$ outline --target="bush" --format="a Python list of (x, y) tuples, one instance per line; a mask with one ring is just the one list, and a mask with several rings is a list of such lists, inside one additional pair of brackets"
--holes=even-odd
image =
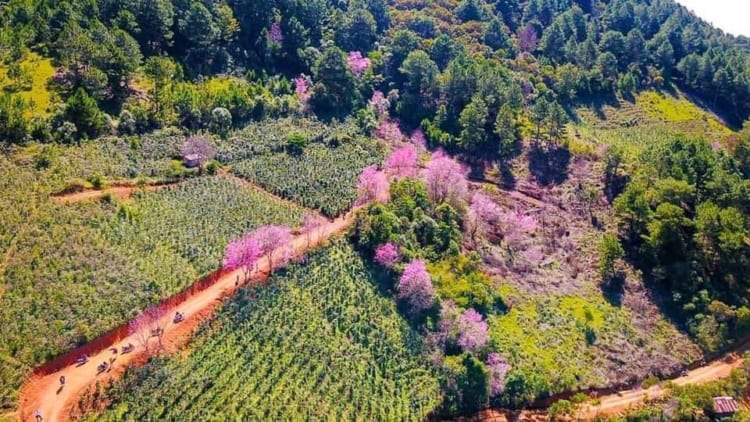
[(206, 170), (209, 175), (216, 175), (219, 170), (221, 166), (219, 162), (215, 160), (211, 160), (208, 164), (207, 163)]
[(90, 182), (93, 187), (93, 188), (98, 190), (102, 189), (106, 187), (106, 183), (105, 179), (102, 175), (98, 174), (96, 174), (91, 176), (88, 178), (89, 184)]

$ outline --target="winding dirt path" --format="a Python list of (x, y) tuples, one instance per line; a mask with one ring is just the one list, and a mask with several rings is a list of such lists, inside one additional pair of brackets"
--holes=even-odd
[[(620, 415), (643, 404), (647, 401), (663, 398), (669, 391), (665, 381), (646, 389), (642, 388), (633, 388), (602, 396), (583, 404), (573, 416), (574, 420), (589, 421), (595, 420), (599, 417), (615, 416)], [(700, 367), (690, 371), (685, 375), (668, 381), (679, 386), (704, 384), (729, 377), (732, 371), (742, 365), (745, 361), (740, 356), (750, 349), (750, 339), (746, 339), (737, 346), (720, 357)], [(478, 413), (468, 420), (474, 421), (493, 422), (520, 421), (518, 422), (545, 421), (550, 419), (545, 410), (526, 410), (516, 411), (504, 409), (490, 409)]]
[[(71, 365), (51, 374), (31, 378), (21, 387), (18, 413), (22, 421), (34, 421), (34, 412), (38, 409), (45, 421), (64, 421), (70, 419), (70, 412), (86, 389), (98, 383), (105, 383), (120, 378), (126, 366), (144, 361), (146, 357), (145, 348), (139, 343), (136, 335), (130, 335), (108, 346), (96, 354), (89, 356), (89, 362), (81, 366)], [(235, 282), (238, 276), (242, 280), (242, 271), (238, 270), (222, 276), (211, 286), (176, 305), (166, 308), (163, 324), (165, 330), (163, 341), (167, 352), (172, 351), (189, 341), (190, 335), (201, 322), (212, 315), (214, 310), (221, 304), (223, 299), (235, 293)], [(328, 222), (309, 237), (305, 235), (296, 236), (286, 248), (293, 256), (298, 256), (319, 245), (335, 234), (343, 232), (354, 220), (354, 209), (344, 216)], [(117, 356), (111, 371), (98, 375), (96, 366), (103, 362), (107, 362), (114, 356), (108, 348), (116, 348), (120, 349), (129, 343), (137, 346), (134, 352)], [(252, 273), (253, 281), (262, 281), (269, 272), (269, 267), (267, 262)], [(185, 320), (177, 325), (171, 321), (176, 311), (185, 314)], [(59, 376), (65, 376), (65, 386), (60, 389)]]

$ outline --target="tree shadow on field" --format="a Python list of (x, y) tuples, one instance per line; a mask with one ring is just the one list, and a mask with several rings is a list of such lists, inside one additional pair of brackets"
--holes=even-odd
[(612, 305), (618, 307), (622, 306), (622, 302), (625, 291), (625, 274), (618, 272), (608, 279), (606, 283), (602, 283), (601, 287), (604, 298)]
[(571, 154), (567, 147), (554, 143), (543, 144), (539, 142), (534, 142), (529, 150), (528, 155), (529, 171), (536, 181), (543, 186), (557, 185), (567, 180), (569, 173), (569, 167), (571, 159)]

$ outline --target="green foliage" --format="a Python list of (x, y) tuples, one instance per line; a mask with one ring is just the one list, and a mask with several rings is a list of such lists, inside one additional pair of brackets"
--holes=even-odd
[(600, 255), (599, 267), (598, 267), (600, 275), (605, 283), (613, 278), (616, 272), (616, 264), (618, 260), (624, 257), (624, 250), (620, 243), (619, 239), (615, 235), (608, 233), (602, 237), (598, 247)]
[(361, 139), (336, 146), (327, 147), (318, 143), (309, 144), (301, 154), (290, 154), (284, 151), (267, 155), (260, 155), (238, 163), (232, 168), (235, 173), (262, 186), (272, 192), (309, 208), (319, 210), (327, 216), (336, 216), (350, 208), (356, 197), (356, 186), (359, 175), (364, 167), (380, 163), (383, 158), (383, 153), (374, 141)]
[(652, 276), (671, 292), (674, 303), (682, 308), (682, 313), (689, 323), (693, 332), (709, 350), (718, 349), (735, 323), (734, 312), (716, 312), (718, 308), (709, 306), (715, 300), (734, 306), (744, 304), (744, 298), (737, 290), (743, 291), (750, 282), (744, 269), (749, 261), (747, 242), (749, 231), (748, 225), (746, 188), (749, 182), (739, 170), (734, 158), (713, 150), (703, 142), (677, 139), (665, 145), (649, 148), (641, 157), (636, 175), (623, 194), (615, 200), (614, 208), (620, 222), (622, 235), (631, 249), (638, 252), (642, 265), (653, 266)]
[[(194, 347), (186, 357), (155, 360), (142, 370), (131, 371), (109, 394), (114, 401), (109, 412), (95, 418), (105, 420), (140, 419), (149, 417), (198, 419), (204, 415), (232, 419), (312, 419), (423, 420), (440, 402), (436, 376), (421, 362), (420, 338), (399, 315), (392, 300), (379, 296), (364, 262), (351, 248), (340, 242), (324, 250), (311, 254), (308, 265), (294, 265), (288, 270), (271, 276), (267, 284), (245, 290), (229, 302), (197, 334)], [(469, 366), (461, 382), (474, 384), (480, 361)], [(242, 395), (242, 400), (229, 399)]]
[(2, 158), (3, 186), (1, 217), (9, 230), (0, 236), (2, 249), (11, 252), (2, 267), (3, 294), (0, 298), (0, 356), (11, 365), (0, 365), (0, 402), (3, 408), (13, 406), (16, 390), (28, 370), (67, 350), (90, 340), (132, 317), (147, 305), (179, 291), (219, 266), (226, 242), (261, 224), (297, 224), (303, 210), (224, 178), (193, 179), (176, 187), (150, 192), (138, 193), (134, 199), (122, 204), (89, 202), (77, 204), (61, 204), (48, 199), (51, 193), (62, 188), (57, 167), (64, 164), (53, 158), (49, 167), (40, 171), (15, 166), (12, 162)]
[(503, 306), (502, 298), (489, 276), (482, 272), (477, 258), (465, 255), (460, 255), (448, 258), (433, 264), (429, 265), (428, 269), (437, 292), (442, 300), (450, 300), (463, 309), (473, 308), (483, 314), (493, 313)]
[(106, 126), (104, 113), (98, 107), (95, 100), (88, 95), (84, 89), (80, 88), (67, 100), (65, 108), (64, 115), (65, 120), (74, 124), (76, 129), (77, 136), (92, 139), (97, 137), (102, 134)]
[(354, 106), (356, 102), (360, 100), (356, 86), (355, 77), (349, 67), (344, 52), (336, 47), (330, 47), (325, 50), (316, 64), (314, 74), (316, 82), (312, 89), (311, 105), (317, 113), (324, 115), (347, 115)]
[(468, 353), (456, 356), (447, 356), (443, 362), (442, 381), (447, 391), (443, 406), (449, 413), (458, 414), (472, 414), (488, 406), (490, 389), (489, 380), (489, 371), (484, 363)]
[(405, 178), (392, 182), (390, 201), (386, 204), (374, 204), (359, 213), (352, 235), (353, 240), (363, 249), (371, 252), (385, 242), (392, 242), (399, 245), (403, 254), (409, 259), (420, 258), (434, 260), (458, 254), (462, 238), (461, 225), (463, 216), (449, 204), (432, 204), (427, 197), (423, 181)]

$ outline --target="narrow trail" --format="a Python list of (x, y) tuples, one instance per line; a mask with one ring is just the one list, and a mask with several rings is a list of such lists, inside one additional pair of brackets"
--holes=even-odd
[(154, 191), (176, 185), (183, 182), (178, 182), (161, 184), (157, 185), (131, 186), (116, 186), (99, 190), (89, 189), (82, 191), (59, 195), (54, 195), (51, 197), (54, 201), (66, 204), (74, 203), (92, 199), (101, 199), (108, 195), (121, 199), (129, 199), (135, 191), (142, 190)]
[[(119, 378), (127, 366), (141, 362), (147, 358), (145, 349), (139, 342), (136, 334), (131, 334), (115, 343), (108, 345), (99, 352), (89, 356), (89, 362), (81, 366), (71, 365), (48, 375), (32, 377), (22, 387), (19, 396), (19, 416), (22, 421), (34, 421), (34, 410), (38, 409), (45, 421), (64, 421), (70, 419), (70, 412), (86, 389), (96, 384), (109, 382)], [(238, 276), (242, 279), (242, 270), (237, 270), (223, 276), (209, 287), (178, 304), (166, 308), (163, 324), (165, 330), (163, 341), (167, 352), (172, 351), (189, 341), (191, 335), (201, 322), (212, 315), (214, 310), (222, 303), (222, 299), (235, 293), (235, 281)], [(324, 225), (309, 237), (305, 235), (295, 236), (291, 243), (286, 246), (286, 250), (294, 256), (299, 256), (324, 242), (333, 235), (343, 232), (354, 220), (354, 209), (347, 214)], [(103, 362), (108, 362), (113, 355), (108, 349), (117, 347), (119, 351), (128, 343), (136, 346), (134, 351), (128, 354), (119, 354), (114, 362), (112, 370), (98, 375), (96, 366)], [(270, 269), (267, 262), (253, 272), (251, 280), (264, 280)], [(184, 312), (185, 320), (177, 325), (171, 321), (176, 312)], [(66, 380), (64, 388), (60, 388), (59, 376), (65, 376)]]

